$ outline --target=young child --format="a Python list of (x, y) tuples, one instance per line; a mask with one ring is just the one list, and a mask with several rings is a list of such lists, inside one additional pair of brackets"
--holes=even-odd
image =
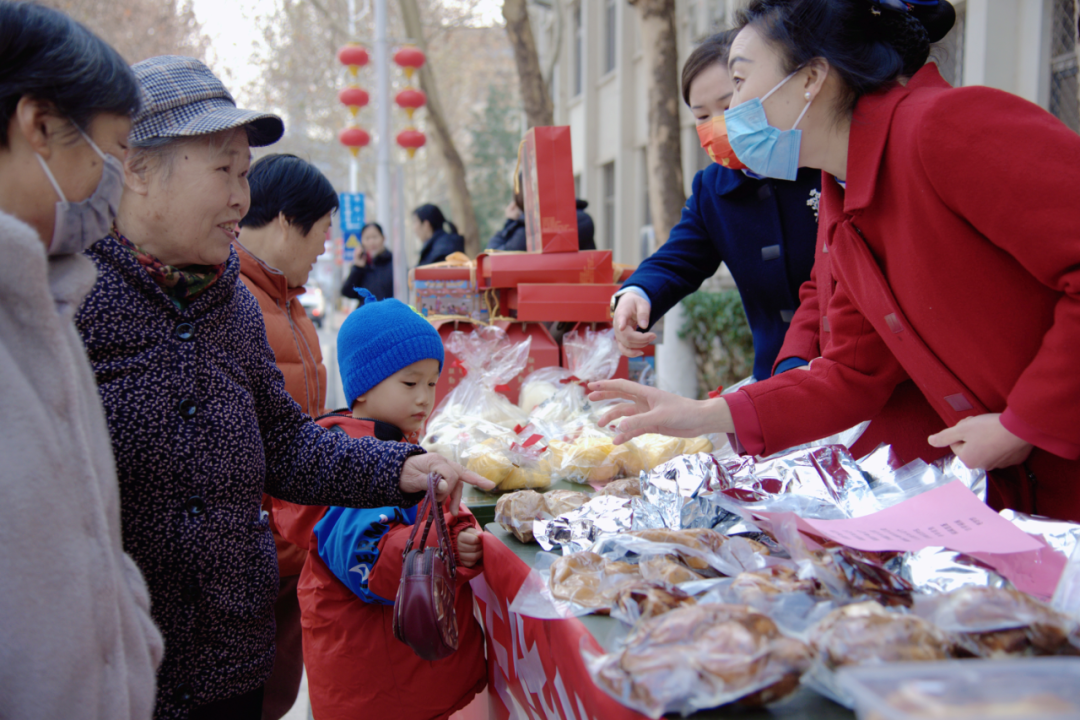
[[(456, 608), (460, 639), (457, 652), (435, 663), (422, 660), (393, 634), (393, 606), (402, 570), (402, 552), (416, 518), (417, 508), (387, 507), (365, 510), (294, 505), (274, 499), (275, 518), (285, 539), (310, 550), (298, 586), (304, 653), (312, 712), (320, 720), (393, 717), (401, 720), (445, 718), (465, 706), (485, 686), (487, 677), (482, 631), (474, 617), (470, 580), (481, 572), (481, 540), (476, 519), (463, 508), (457, 518), (444, 513), (458, 562)], [(437, 331), (410, 307), (394, 299), (378, 301), (366, 290), (359, 291), (365, 303), (346, 318), (338, 337), (338, 358), (344, 389), (352, 408), (319, 418), (319, 425), (356, 437), (373, 436), (383, 440), (416, 442), (432, 407), (445, 352)], [(438, 545), (435, 530), (429, 534), (428, 545)]]

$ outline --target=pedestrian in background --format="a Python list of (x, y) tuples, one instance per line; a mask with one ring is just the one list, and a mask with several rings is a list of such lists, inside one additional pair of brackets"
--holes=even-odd
[(121, 546), (120, 498), (110, 439), (96, 383), (72, 317), (95, 281), (94, 266), (81, 252), (109, 232), (123, 189), (122, 165), (131, 121), (140, 104), (137, 79), (117, 52), (67, 16), (33, 3), (0, 1), (0, 410), (0, 497), (0, 717), (9, 720), (147, 720), (153, 711), (156, 668), (162, 657), (162, 639), (150, 616), (150, 601), (142, 574)]
[[(252, 206), (241, 222), (236, 247), (240, 260), (240, 278), (259, 302), (268, 340), (285, 383), (285, 389), (307, 415), (314, 418), (323, 414), (326, 395), (326, 369), (323, 363), (318, 335), (298, 297), (303, 294), (313, 265), (324, 250), (333, 212), (339, 207), (338, 195), (326, 177), (313, 165), (293, 155), (273, 154), (262, 157), (251, 166), (248, 176)], [(303, 671), (300, 619), (296, 588), (307, 552), (281, 538), (276, 524), (269, 495), (263, 494), (262, 499), (277, 550), (279, 586), (274, 612), (276, 627), (274, 668), (264, 688), (263, 720), (279, 720), (296, 702)]]
[(361, 234), (361, 247), (355, 250), (351, 270), (341, 289), (341, 295), (354, 299), (361, 299), (356, 288), (363, 288), (380, 300), (394, 296), (393, 277), (393, 254), (386, 246), (385, 235), (381, 226), (377, 223), (372, 222), (364, 225)]
[(464, 252), (464, 239), (458, 232), (456, 226), (445, 218), (440, 208), (432, 204), (425, 204), (416, 208), (413, 213), (415, 235), (422, 243), (418, 266), (427, 265), (443, 261), (453, 252)]
[(288, 394), (267, 338), (258, 303), (240, 279), (240, 258), (232, 246), (236, 226), (248, 213), (250, 147), (274, 143), (283, 135), (283, 122), (275, 115), (238, 109), (228, 91), (203, 63), (191, 58), (164, 55), (135, 64), (145, 104), (132, 125), (123, 196), (113, 233), (88, 252), (98, 267), (99, 279), (76, 315), (109, 420), (120, 485), (123, 541), (145, 574), (151, 591), (153, 616), (165, 636), (166, 653), (159, 674), (155, 718), (256, 720), (262, 716), (263, 688), (274, 663), (274, 604), (279, 588), (276, 548), (261, 502), (263, 492), (294, 502), (359, 507), (416, 504), (432, 469), (444, 474), (439, 493), (460, 497), (460, 479), (491, 486), (460, 467), (409, 444), (350, 438), (320, 428)]

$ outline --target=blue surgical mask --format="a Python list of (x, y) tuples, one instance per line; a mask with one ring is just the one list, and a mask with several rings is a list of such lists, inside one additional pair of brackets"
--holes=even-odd
[(754, 98), (726, 111), (725, 116), (729, 142), (737, 157), (748, 169), (761, 176), (790, 181), (795, 180), (798, 172), (801, 137), (801, 130), (796, 129), (811, 105), (809, 100), (790, 130), (782, 131), (769, 124), (763, 106), (763, 101), (767, 99), (796, 74), (792, 73), (761, 98)]
[(103, 152), (81, 128), (77, 128), (85, 140), (102, 159), (104, 164), (102, 176), (95, 190), (89, 198), (80, 202), (69, 202), (43, 158), (37, 154), (38, 161), (60, 199), (56, 204), (53, 236), (48, 251), (49, 256), (57, 256), (81, 253), (95, 243), (109, 234), (117, 214), (124, 186), (123, 167), (119, 160)]

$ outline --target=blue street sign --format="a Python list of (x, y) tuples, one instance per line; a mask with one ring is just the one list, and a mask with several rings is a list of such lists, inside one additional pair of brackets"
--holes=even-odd
[(342, 256), (343, 262), (347, 264), (352, 262), (356, 251), (361, 246), (360, 237), (365, 221), (365, 196), (361, 193), (340, 193), (339, 222), (343, 240), (343, 252)]

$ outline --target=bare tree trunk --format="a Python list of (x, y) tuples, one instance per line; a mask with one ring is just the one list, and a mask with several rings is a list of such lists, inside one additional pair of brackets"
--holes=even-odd
[(502, 10), (510, 43), (514, 50), (514, 55), (520, 81), (521, 94), (527, 118), (527, 127), (542, 126), (549, 126), (554, 124), (552, 99), (540, 63), (536, 43), (526, 5), (526, 0), (503, 0)]
[[(455, 221), (465, 240), (465, 253), (474, 258), (480, 251), (479, 229), (471, 196), (467, 184), (465, 167), (462, 158), (455, 145), (444, 113), (430, 60), (419, 69), (420, 85), (427, 97), (426, 107), (433, 131), (433, 141), (446, 163), (451, 207), (451, 220)], [(417, 0), (400, 0), (403, 23), (407, 34), (430, 59)]]
[(678, 59), (675, 17), (675, 0), (627, 0), (638, 10), (646, 70), (648, 114), (647, 170), (649, 174), (648, 199), (657, 246), (667, 241), (670, 231), (679, 220), (686, 199), (684, 191), (680, 139)]

